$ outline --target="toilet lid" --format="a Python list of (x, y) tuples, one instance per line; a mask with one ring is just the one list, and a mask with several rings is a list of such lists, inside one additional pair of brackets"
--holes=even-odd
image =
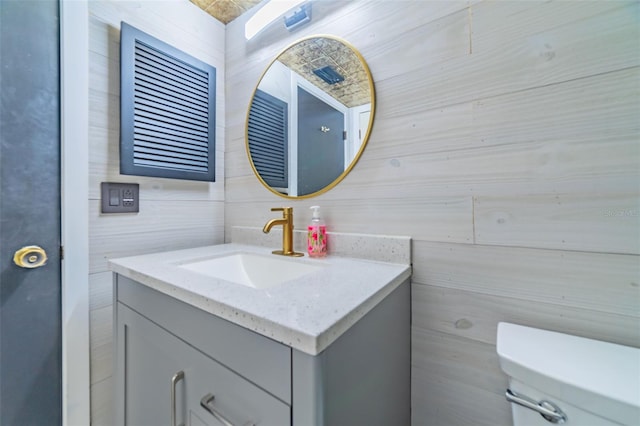
[(588, 411), (596, 411), (609, 419), (624, 418), (640, 418), (640, 349), (543, 330), (506, 323), (498, 323), (497, 350), (503, 371), (513, 378), (551, 395), (556, 396)]

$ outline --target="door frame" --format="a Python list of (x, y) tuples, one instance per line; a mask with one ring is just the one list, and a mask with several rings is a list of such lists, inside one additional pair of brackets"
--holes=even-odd
[(88, 20), (89, 16), (87, 0), (59, 0), (60, 13), (60, 84), (61, 132), (61, 241), (64, 255), (61, 262), (62, 332), (62, 397), (63, 425), (90, 425), (90, 351), (89, 328), (89, 218), (88, 200), (89, 156), (88, 142), (89, 74), (89, 37)]

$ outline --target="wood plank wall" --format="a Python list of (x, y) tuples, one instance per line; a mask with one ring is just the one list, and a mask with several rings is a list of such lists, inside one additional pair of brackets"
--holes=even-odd
[[(640, 347), (640, 130), (640, 3), (633, 1), (582, 2), (562, 1), (378, 1), (336, 2), (336, 12), (287, 36), (269, 36), (246, 43), (243, 38), (245, 15), (227, 25), (226, 78), (225, 223), (227, 241), (233, 225), (260, 226), (273, 216), (269, 207), (288, 205), (295, 207), (295, 227), (305, 227), (312, 203), (322, 205), (330, 230), (407, 235), (413, 238), (412, 416), (414, 425), (509, 425), (512, 417), (503, 395), (506, 383), (495, 354), (496, 324), (506, 321)], [(253, 175), (245, 154), (244, 127), (249, 98), (264, 68), (279, 51), (298, 38), (319, 32), (341, 36), (356, 46), (368, 61), (376, 84), (377, 112), (369, 145), (352, 173), (333, 190), (315, 199), (289, 202), (266, 191)]]
[[(89, 114), (90, 192), (89, 196), (90, 216), (90, 273), (91, 409), (92, 425), (112, 426), (112, 277), (107, 268), (107, 259), (116, 257), (220, 243), (224, 237), (224, 180), (225, 66), (224, 59), (225, 29), (223, 25), (186, 0), (169, 2), (163, 1), (151, 2), (89, 1), (89, 15), (90, 110)], [(217, 68), (216, 141), (216, 183), (198, 182), (119, 175), (119, 45), (121, 20), (126, 22), (212, 65)], [(102, 215), (100, 211), (100, 185), (102, 181), (140, 183), (140, 212), (136, 214)]]

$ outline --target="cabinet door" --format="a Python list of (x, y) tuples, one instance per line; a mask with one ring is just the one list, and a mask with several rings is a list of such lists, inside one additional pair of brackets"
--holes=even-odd
[[(123, 305), (117, 304), (117, 367), (118, 383), (116, 391), (117, 406), (116, 423), (133, 426), (172, 425), (172, 402), (171, 397), (172, 377), (181, 371), (181, 363), (177, 353), (162, 329), (140, 316)], [(184, 412), (184, 400), (176, 397), (176, 412)], [(183, 386), (183, 383), (178, 383), (176, 387)]]
[[(173, 406), (175, 402), (175, 425), (218, 426), (224, 423), (218, 421), (211, 412), (215, 410), (232, 424), (242, 426), (246, 424), (283, 426), (290, 424), (290, 406), (259, 388), (144, 317), (118, 302), (118, 371), (120, 387), (124, 394), (115, 396), (124, 400), (122, 405), (116, 404), (125, 412), (117, 417), (129, 426), (173, 425)], [(201, 403), (207, 394), (215, 397), (204, 408)], [(172, 383), (172, 379), (177, 373), (180, 377)]]

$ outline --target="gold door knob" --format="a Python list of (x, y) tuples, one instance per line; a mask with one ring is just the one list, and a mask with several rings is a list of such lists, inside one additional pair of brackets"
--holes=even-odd
[(47, 256), (45, 250), (38, 246), (25, 246), (15, 252), (13, 259), (14, 263), (18, 266), (24, 268), (37, 268), (43, 266), (47, 260)]

